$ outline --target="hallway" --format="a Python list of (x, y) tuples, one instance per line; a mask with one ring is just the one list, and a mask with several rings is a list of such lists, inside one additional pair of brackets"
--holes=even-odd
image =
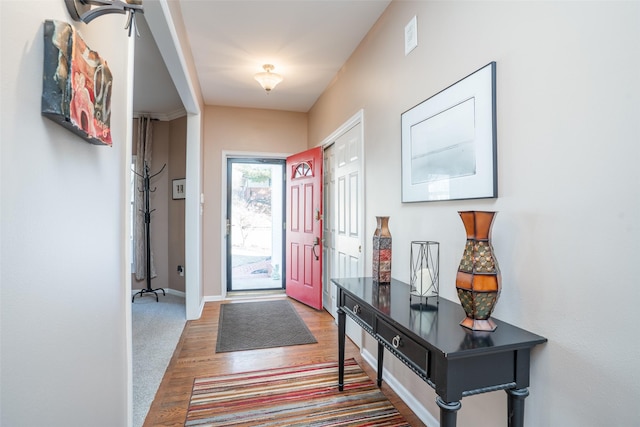
[[(289, 299), (317, 340), (317, 344), (244, 351), (227, 353), (215, 353), (218, 322), (221, 302), (206, 303), (201, 319), (188, 321), (143, 427), (171, 426), (183, 427), (194, 378), (201, 376), (212, 376), (224, 374), (337, 360), (337, 327), (332, 316), (325, 311), (318, 311)], [(406, 406), (387, 385), (383, 383), (382, 390), (413, 427), (425, 426)], [(347, 339), (346, 357), (354, 357), (371, 378), (375, 378), (375, 372), (360, 355), (357, 347)]]

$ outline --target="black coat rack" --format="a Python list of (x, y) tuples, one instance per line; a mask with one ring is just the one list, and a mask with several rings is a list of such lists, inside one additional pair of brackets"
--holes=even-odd
[(146, 293), (153, 293), (156, 298), (156, 302), (158, 302), (158, 296), (157, 291), (162, 291), (163, 295), (167, 295), (166, 294), (163, 288), (152, 289), (151, 284), (151, 258), (150, 233), (151, 213), (156, 209), (150, 210), (150, 193), (156, 191), (156, 186), (152, 191), (150, 188), (150, 180), (161, 173), (165, 169), (166, 164), (156, 173), (150, 176), (148, 163), (145, 161), (144, 168), (144, 175), (141, 175), (134, 171), (133, 172), (139, 177), (143, 178), (144, 188), (137, 190), (144, 192), (145, 209), (144, 211), (146, 242), (146, 288), (139, 291), (132, 296), (132, 304), (137, 295), (143, 296)]

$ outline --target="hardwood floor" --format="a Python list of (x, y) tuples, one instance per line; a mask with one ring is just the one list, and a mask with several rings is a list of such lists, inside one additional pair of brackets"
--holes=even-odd
[[(220, 305), (224, 303), (241, 303), (247, 300), (235, 302), (207, 302), (201, 318), (187, 323), (144, 423), (144, 427), (184, 426), (185, 419), (193, 382), (195, 377), (216, 375), (337, 360), (337, 327), (332, 316), (325, 311), (318, 311), (290, 299), (292, 303), (319, 343), (305, 345), (224, 353), (215, 353)], [(406, 406), (384, 382), (381, 390), (398, 409), (412, 426), (425, 426)], [(376, 372), (362, 358), (357, 347), (347, 339), (345, 358), (353, 357), (375, 382)]]

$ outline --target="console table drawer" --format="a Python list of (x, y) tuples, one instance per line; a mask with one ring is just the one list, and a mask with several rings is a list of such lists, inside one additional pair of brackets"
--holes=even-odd
[(427, 371), (428, 350), (384, 320), (378, 318), (377, 332), (378, 336), (384, 340), (392, 348), (425, 372)]
[(344, 294), (344, 303), (343, 307), (351, 314), (355, 315), (359, 319), (365, 324), (367, 325), (370, 330), (373, 330), (374, 318), (375, 317), (373, 311), (366, 307), (363, 307), (363, 305), (349, 295)]

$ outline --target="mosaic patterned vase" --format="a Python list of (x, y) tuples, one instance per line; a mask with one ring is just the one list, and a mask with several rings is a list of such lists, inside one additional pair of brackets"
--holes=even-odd
[(467, 317), (460, 324), (465, 327), (475, 331), (492, 331), (496, 329), (496, 325), (490, 317), (497, 302), (501, 289), (501, 276), (497, 261), (494, 256), (494, 251), (492, 247), (490, 238), (492, 225), (496, 212), (478, 211), (464, 211), (459, 213), (465, 227), (467, 238), (463, 256), (456, 277), (456, 285), (457, 293)]
[(391, 279), (392, 243), (392, 238), (388, 226), (389, 216), (376, 216), (377, 226), (373, 238), (373, 281), (380, 283), (390, 283)]

